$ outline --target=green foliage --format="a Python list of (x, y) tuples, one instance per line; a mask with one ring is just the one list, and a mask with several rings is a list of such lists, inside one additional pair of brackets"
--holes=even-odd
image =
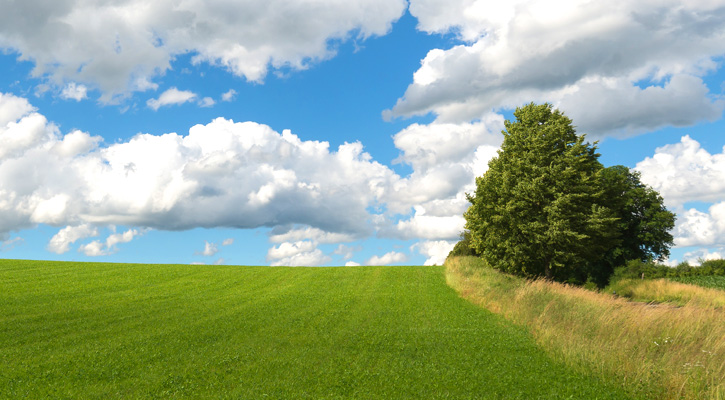
[(472, 247), (471, 236), (470, 231), (465, 230), (460, 234), (461, 239), (448, 254), (447, 259), (451, 257), (464, 256), (475, 256), (477, 257), (481, 255)]
[(505, 121), (504, 141), (497, 157), (490, 161), (488, 171), (476, 180), (476, 194), (468, 197), (471, 205), (464, 215), (471, 238), (471, 247), (483, 256), (491, 266), (506, 272), (528, 277), (544, 276), (561, 282), (605, 286), (615, 267), (633, 259), (644, 261), (666, 258), (673, 243), (670, 231), (674, 226), (674, 214), (666, 209), (658, 193), (642, 183), (638, 174), (623, 166), (604, 168), (597, 158), (596, 145), (584, 141), (586, 137), (577, 135), (570, 119), (549, 104), (537, 105), (533, 103), (515, 110), (515, 122)]
[(725, 275), (713, 276), (715, 275), (707, 276), (704, 275), (700, 276), (690, 276), (675, 278), (671, 278), (671, 280), (682, 283), (690, 284), (708, 288), (718, 289), (725, 290)]
[(669, 249), (673, 244), (673, 238), (669, 231), (674, 228), (675, 215), (665, 208), (662, 197), (655, 191), (640, 181), (640, 174), (624, 166), (619, 165), (606, 168), (601, 173), (601, 184), (604, 191), (604, 203), (615, 212), (617, 218), (618, 244), (610, 249), (600, 261), (591, 263), (590, 273), (601, 286), (606, 284), (615, 267), (624, 265), (628, 260), (638, 260), (644, 262), (650, 260), (662, 261), (669, 256)]
[(622, 266), (616, 268), (611, 279), (612, 282), (625, 279), (656, 279), (665, 278), (677, 280), (681, 278), (708, 276), (725, 276), (725, 260), (720, 259), (714, 260), (703, 261), (700, 266), (692, 266), (685, 262), (680, 263), (675, 267), (671, 267), (651, 261), (643, 261), (639, 259), (635, 259), (627, 262)]
[(496, 157), (489, 162), (489, 168), (485, 175), (476, 179), (477, 188), (474, 196), (468, 196), (472, 204), (464, 215), (467, 221), (466, 228), (470, 230), (473, 246), (493, 267), (507, 272), (530, 277), (543, 276), (561, 281), (587, 281), (587, 271), (581, 267), (599, 259), (617, 243), (616, 217), (613, 211), (603, 205), (604, 192), (600, 189), (600, 175), (603, 169), (594, 145), (584, 142), (584, 137), (577, 135), (570, 119), (548, 104), (536, 105), (532, 103), (515, 111), (516, 122), (505, 121), (504, 142)]
[(407, 398), (500, 399), (625, 398), (619, 385), (603, 384), (598, 378), (578, 373), (558, 362), (536, 345), (527, 330), (464, 301), (445, 283), (443, 267), (280, 268), (258, 267), (80, 263), (0, 260), (0, 399), (124, 399), (147, 398), (280, 399), (392, 399)]

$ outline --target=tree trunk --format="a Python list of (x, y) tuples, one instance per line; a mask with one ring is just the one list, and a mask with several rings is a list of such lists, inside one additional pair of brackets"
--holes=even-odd
[(552, 280), (552, 275), (553, 277), (552, 271), (551, 264), (552, 263), (548, 262), (545, 267), (545, 278), (548, 280)]

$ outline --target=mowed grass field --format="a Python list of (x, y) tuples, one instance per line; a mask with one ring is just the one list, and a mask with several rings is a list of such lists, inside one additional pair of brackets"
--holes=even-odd
[(374, 398), (617, 399), (626, 397), (620, 388), (602, 383), (598, 378), (578, 374), (548, 357), (524, 329), (462, 299), (445, 282), (443, 267), (274, 268), (260, 267), (116, 264), (0, 260), (0, 398), (86, 398)]

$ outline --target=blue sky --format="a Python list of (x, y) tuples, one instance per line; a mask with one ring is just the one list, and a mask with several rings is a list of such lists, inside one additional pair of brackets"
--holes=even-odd
[(464, 225), (465, 196), (500, 144), (502, 123), (516, 107), (529, 102), (551, 102), (572, 118), (579, 132), (598, 142), (604, 165), (622, 164), (641, 172), (643, 180), (661, 192), (669, 208), (678, 214), (671, 263), (725, 256), (725, 133), (724, 111), (725, 2), (660, 2), (654, 4), (593, 4), (583, 1), (558, 2), (520, 1), (503, 5), (471, 0), (270, 2), (174, 1), (121, 1), (113, 6), (67, 0), (37, 6), (14, 0), (0, 21), (0, 258), (14, 258), (127, 262), (271, 265), (440, 264)]

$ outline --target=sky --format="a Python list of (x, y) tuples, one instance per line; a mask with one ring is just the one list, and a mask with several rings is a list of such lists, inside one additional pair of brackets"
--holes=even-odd
[(83, 0), (2, 0), (0, 19), (0, 258), (111, 262), (312, 266), (441, 264), (463, 231), (467, 197), (502, 143), (503, 122), (522, 104), (549, 102), (572, 119), (578, 132), (597, 144), (604, 166), (624, 165), (640, 173), (642, 181), (657, 190), (677, 219), (669, 264), (725, 257), (725, 0), (560, 1), (404, 0), (176, 0), (99, 2)]

